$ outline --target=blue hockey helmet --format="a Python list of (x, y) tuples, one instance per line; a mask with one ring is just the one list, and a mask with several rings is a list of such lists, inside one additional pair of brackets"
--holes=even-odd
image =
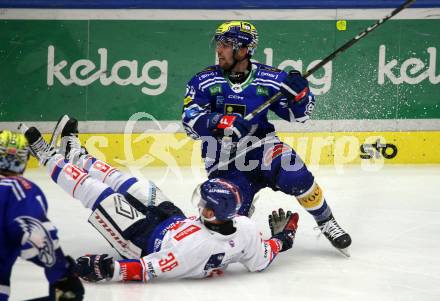
[(257, 47), (258, 43), (258, 33), (255, 26), (249, 22), (243, 21), (229, 21), (224, 23), (223, 23), (217, 28), (215, 33), (214, 40), (217, 42), (232, 43), (233, 49), (237, 50), (240, 48), (247, 48), (249, 57), (253, 55)]
[(210, 179), (201, 184), (196, 191), (199, 209), (207, 208), (213, 210), (215, 218), (220, 221), (224, 221), (231, 220), (236, 214), (241, 205), (241, 197), (239, 189), (236, 185), (226, 180), (219, 178), (213, 178), (215, 179)]
[(29, 154), (28, 143), (26, 139), (23, 134), (17, 133), (12, 132), (8, 130), (4, 130), (0, 132), (0, 171), (4, 171), (13, 173), (18, 174), (22, 174), (26, 167), (27, 163), (29, 159)]

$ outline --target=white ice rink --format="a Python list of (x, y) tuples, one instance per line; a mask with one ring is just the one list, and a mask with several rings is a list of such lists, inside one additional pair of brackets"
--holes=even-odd
[[(149, 300), (219, 300), (224, 301), (241, 300), (440, 300), (440, 166), (432, 166), (386, 166), (378, 171), (364, 171), (358, 166), (345, 168), (341, 173), (330, 167), (317, 169), (314, 173), (323, 190), (337, 220), (352, 236), (351, 258), (346, 258), (336, 251), (323, 236), (318, 239), (314, 221), (291, 197), (268, 190), (262, 191), (254, 217), (266, 238), (269, 233), (266, 216), (274, 209), (280, 207), (300, 212), (299, 228), (293, 249), (281, 254), (264, 273), (248, 273), (241, 265), (232, 265), (222, 277), (200, 280), (158, 281), (146, 284), (138, 283), (111, 283), (85, 284), (87, 300)], [(86, 222), (89, 211), (81, 207), (79, 202), (69, 197), (49, 179), (42, 169), (27, 171), (27, 176), (42, 188), (49, 200), (49, 217), (58, 228), (62, 246), (65, 252), (75, 257), (88, 253), (113, 253), (102, 236)], [(164, 178), (165, 170), (157, 168), (144, 169), (145, 176), (153, 180), (187, 213), (196, 213), (189, 200), (194, 186), (204, 178), (192, 176), (192, 171), (183, 169), (177, 177), (170, 174)], [(48, 292), (43, 270), (19, 259), (13, 270), (10, 300), (22, 300), (43, 296)]]

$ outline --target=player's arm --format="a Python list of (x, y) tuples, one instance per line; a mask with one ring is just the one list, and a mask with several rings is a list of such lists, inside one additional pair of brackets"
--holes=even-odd
[(283, 98), (279, 101), (274, 103), (270, 108), (273, 111), (280, 117), (291, 122), (299, 122), (303, 123), (310, 119), (310, 115), (312, 114), (315, 104), (315, 98), (313, 94), (310, 90), (308, 80), (301, 76), (300, 71), (292, 70), (287, 74), (283, 72), (281, 79), (280, 92), (283, 92)]
[(196, 75), (188, 84), (184, 100), (184, 104), (182, 118), (182, 123), (187, 134), (194, 139), (199, 139), (204, 136), (219, 138), (226, 136), (231, 137), (233, 141), (237, 141), (248, 134), (251, 128), (251, 124), (239, 115), (222, 114), (216, 112), (212, 112), (211, 107), (209, 89), (207, 88), (203, 90), (203, 85), (198, 82), (198, 78)]
[(161, 250), (161, 251), (150, 254), (140, 259), (116, 260), (106, 254), (98, 255), (87, 255), (77, 258), (77, 264), (76, 271), (79, 276), (86, 281), (95, 282), (103, 280), (112, 281), (139, 281), (148, 282), (156, 278), (172, 279), (173, 278), (184, 278), (187, 269), (185, 261), (177, 254), (170, 250)]
[(265, 270), (273, 261), (278, 254), (287, 250), (293, 246), (293, 242), (297, 228), (298, 216), (297, 212), (293, 214), (289, 211), (285, 215), (283, 209), (279, 209), (279, 213), (273, 212), (269, 217), (269, 225), (273, 236), (267, 240), (262, 239), (261, 236), (254, 233), (245, 256), (241, 262), (243, 264), (252, 272)]
[(7, 214), (7, 233), (10, 242), (16, 246), (20, 251), (20, 256), (24, 259), (32, 262), (44, 269), (46, 278), (49, 282), (52, 295), (58, 290), (62, 294), (66, 293), (76, 295), (80, 301), (84, 293), (84, 289), (78, 277), (74, 276), (71, 268), (73, 261), (69, 260), (64, 254), (59, 244), (56, 227), (46, 218), (47, 204), (43, 194), (33, 195), (26, 197), (33, 197), (36, 199), (14, 200), (10, 203)]

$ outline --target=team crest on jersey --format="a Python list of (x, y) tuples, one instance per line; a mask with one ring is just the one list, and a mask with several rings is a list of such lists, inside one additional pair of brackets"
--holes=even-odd
[(263, 160), (263, 164), (266, 166), (267, 166), (271, 165), (272, 161), (276, 158), (283, 155), (292, 153), (291, 152), (291, 148), (288, 146), (284, 144), (277, 144), (268, 150), (264, 156)]
[(232, 104), (230, 104), (226, 103), (224, 107), (224, 114), (238, 114), (244, 117), (246, 113), (246, 105)]
[(38, 258), (46, 267), (50, 267), (54, 265), (56, 260), (54, 243), (51, 238), (49, 233), (40, 221), (32, 217), (28, 216), (21, 216), (14, 219), (18, 222), (24, 233), (22, 243), (29, 243), (38, 253)]

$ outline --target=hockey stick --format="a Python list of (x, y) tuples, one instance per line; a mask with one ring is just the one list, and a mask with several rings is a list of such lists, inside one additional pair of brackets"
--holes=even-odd
[[(394, 16), (404, 9), (410, 6), (410, 5), (417, 0), (406, 0), (405, 2), (386, 16), (367, 28), (356, 36), (337, 49), (325, 58), (319, 63), (304, 74), (303, 73), (303, 77), (306, 78), (312, 74), (317, 70), (338, 56), (356, 43), (368, 34), (374, 30), (386, 21)], [(278, 92), (262, 104), (252, 112), (243, 118), (249, 121), (253, 118), (258, 114), (267, 108), (273, 103), (279, 100), (283, 95), (281, 92)]]

